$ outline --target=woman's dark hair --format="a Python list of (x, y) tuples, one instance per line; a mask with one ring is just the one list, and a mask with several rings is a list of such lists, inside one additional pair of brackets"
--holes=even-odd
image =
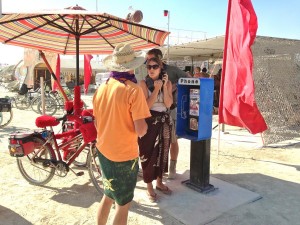
[[(148, 59), (146, 63), (146, 65), (149, 65), (150, 62), (154, 62), (158, 64), (159, 65), (161, 69), (160, 75), (161, 77), (163, 72), (164, 74), (163, 68), (162, 70), (163, 66), (162, 61), (158, 58), (154, 57), (149, 59)], [(153, 92), (154, 88), (154, 81), (150, 77), (148, 74), (145, 78), (146, 85), (148, 89), (152, 92)]]

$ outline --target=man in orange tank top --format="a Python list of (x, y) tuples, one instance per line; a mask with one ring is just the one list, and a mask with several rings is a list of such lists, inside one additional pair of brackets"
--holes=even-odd
[(112, 224), (127, 224), (128, 213), (131, 201), (132, 201), (137, 179), (138, 169), (138, 137), (144, 136), (147, 131), (147, 125), (144, 119), (151, 116), (147, 104), (145, 97), (141, 88), (136, 82), (133, 70), (143, 64), (145, 60), (145, 54), (134, 52), (130, 45), (124, 43), (117, 45), (112, 55), (106, 57), (103, 61), (104, 66), (111, 71), (109, 79), (105, 83), (100, 85), (93, 98), (93, 113), (95, 117), (95, 123), (97, 131), (97, 146), (103, 179), (104, 195), (101, 201), (97, 216), (98, 224), (106, 224), (112, 204), (116, 203), (115, 217)]

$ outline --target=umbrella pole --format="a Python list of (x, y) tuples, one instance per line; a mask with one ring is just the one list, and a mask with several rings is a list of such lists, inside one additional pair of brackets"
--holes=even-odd
[[(79, 41), (80, 37), (77, 33), (75, 37), (76, 43), (76, 81), (74, 89), (74, 100), (73, 104), (74, 108), (74, 115), (80, 115), (81, 113), (81, 109), (80, 105), (81, 101), (80, 92), (81, 92), (79, 84), (79, 48)], [(79, 29), (79, 22), (77, 17), (76, 22), (76, 31), (80, 30)]]
[(58, 87), (58, 88), (62, 94), (65, 101), (68, 101), (68, 98), (60, 83), (57, 79), (57, 78), (54, 73), (46, 58), (44, 53), (40, 50), (39, 51), (40, 55), (45, 63), (47, 67), (47, 68), (50, 72), (52, 77), (56, 83)]

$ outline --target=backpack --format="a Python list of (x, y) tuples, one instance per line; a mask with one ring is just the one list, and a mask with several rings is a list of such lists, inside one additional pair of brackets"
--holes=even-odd
[(27, 86), (24, 82), (21, 86), (20, 90), (18, 92), (19, 95), (25, 95), (28, 91), (28, 90)]

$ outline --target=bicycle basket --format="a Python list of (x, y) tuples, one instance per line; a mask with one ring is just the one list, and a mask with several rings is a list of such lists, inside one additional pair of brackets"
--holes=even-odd
[(11, 133), (9, 139), (9, 147), (8, 145), (10, 155), (13, 157), (22, 157), (27, 155), (34, 151), (34, 150), (37, 146), (35, 145), (38, 143), (33, 142), (33, 134), (35, 133), (28, 133), (22, 132), (24, 133), (18, 132), (14, 132), (16, 133)]
[(0, 112), (7, 112), (11, 111), (11, 100), (8, 98), (0, 98)]

